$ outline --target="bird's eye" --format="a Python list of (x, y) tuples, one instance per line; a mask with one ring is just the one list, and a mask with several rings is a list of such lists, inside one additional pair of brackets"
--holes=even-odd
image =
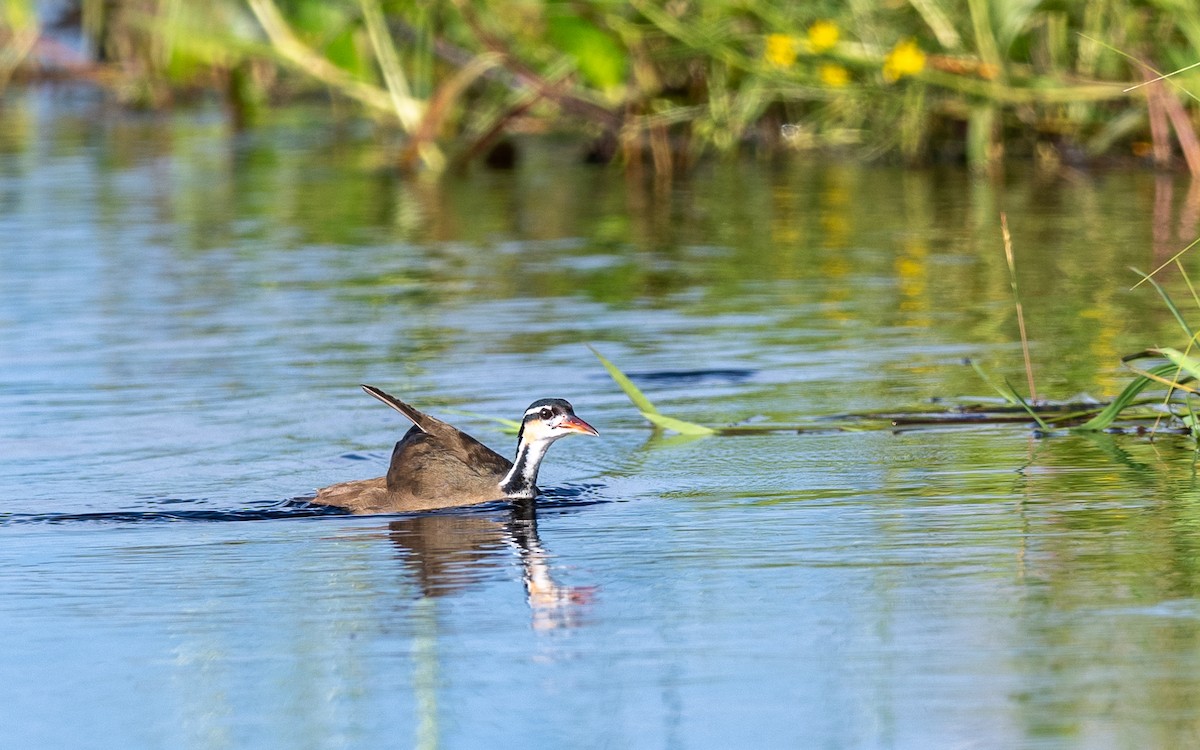
[(540, 412), (540, 418), (543, 420), (548, 420), (551, 418), (552, 414), (551, 410), (547, 407), (543, 407)]

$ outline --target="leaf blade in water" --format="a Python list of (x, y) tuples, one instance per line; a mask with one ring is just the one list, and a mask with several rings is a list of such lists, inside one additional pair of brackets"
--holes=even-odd
[(1005, 383), (1012, 397), (1039, 426), (1039, 427), (1049, 432), (1050, 428), (1046, 423), (1016, 390), (1006, 379)]
[(1165, 347), (1155, 350), (1169, 360), (1182, 371), (1194, 378), (1200, 378), (1200, 360), (1190, 356), (1173, 348)]
[(1007, 391), (994, 383), (983, 370), (979, 364), (972, 359), (968, 359), (967, 362), (981, 379), (990, 387), (994, 390), (1007, 402), (1015, 406), (1021, 406), (1021, 403), (1012, 395), (1011, 388)]
[(614, 364), (603, 356), (593, 346), (587, 346), (605, 368), (611, 377), (640, 412), (644, 414), (659, 414), (658, 410), (637, 386)]
[[(1079, 431), (1097, 431), (1107, 429), (1147, 386), (1156, 381), (1138, 374), (1125, 388), (1106, 408), (1085, 423), (1074, 428)], [(1161, 377), (1166, 377), (1178, 371), (1178, 367), (1171, 363), (1164, 363), (1148, 370), (1151, 374)]]
[(606, 369), (610, 376), (622, 390), (642, 415), (656, 427), (672, 431), (684, 435), (698, 436), (716, 434), (717, 430), (688, 421), (662, 415), (640, 389), (614, 364), (589, 345), (588, 347)]
[(685, 435), (696, 436), (716, 434), (717, 430), (698, 424), (670, 417), (654, 412), (642, 412), (643, 416), (653, 424), (658, 427)]

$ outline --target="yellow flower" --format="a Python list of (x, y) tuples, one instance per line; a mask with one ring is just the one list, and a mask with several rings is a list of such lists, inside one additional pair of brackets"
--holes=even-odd
[(883, 76), (886, 82), (893, 82), (905, 76), (915, 75), (924, 69), (926, 60), (925, 54), (912, 38), (898, 42), (888, 54), (883, 64)]
[(839, 37), (839, 30), (834, 22), (827, 20), (818, 20), (808, 28), (807, 35), (809, 45), (813, 52), (818, 54), (832, 48), (837, 44)]
[(797, 46), (794, 38), (784, 34), (770, 34), (766, 36), (763, 57), (768, 64), (779, 68), (788, 68), (794, 63), (797, 57)]
[(821, 81), (827, 86), (837, 88), (846, 86), (848, 84), (850, 77), (849, 71), (844, 67), (840, 65), (831, 63), (821, 64), (818, 70), (818, 74)]

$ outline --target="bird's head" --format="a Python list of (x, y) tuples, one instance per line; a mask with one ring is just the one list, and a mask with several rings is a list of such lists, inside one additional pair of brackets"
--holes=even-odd
[(535, 401), (527, 409), (524, 415), (518, 438), (519, 443), (551, 442), (571, 434), (582, 434), (595, 436), (599, 433), (589, 424), (575, 415), (571, 404), (567, 400), (551, 398)]

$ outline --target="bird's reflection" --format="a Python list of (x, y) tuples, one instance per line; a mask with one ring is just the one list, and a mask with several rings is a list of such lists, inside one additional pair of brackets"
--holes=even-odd
[(453, 514), (422, 514), (389, 522), (389, 536), (401, 558), (414, 574), (424, 597), (439, 597), (458, 592), (479, 584), (488, 578), (507, 550), (514, 552), (520, 564), (526, 596), (535, 629), (544, 630), (578, 625), (592, 599), (594, 588), (565, 586), (555, 581), (550, 554), (544, 549), (538, 534), (534, 501), (517, 501), (503, 521), (489, 516)]

